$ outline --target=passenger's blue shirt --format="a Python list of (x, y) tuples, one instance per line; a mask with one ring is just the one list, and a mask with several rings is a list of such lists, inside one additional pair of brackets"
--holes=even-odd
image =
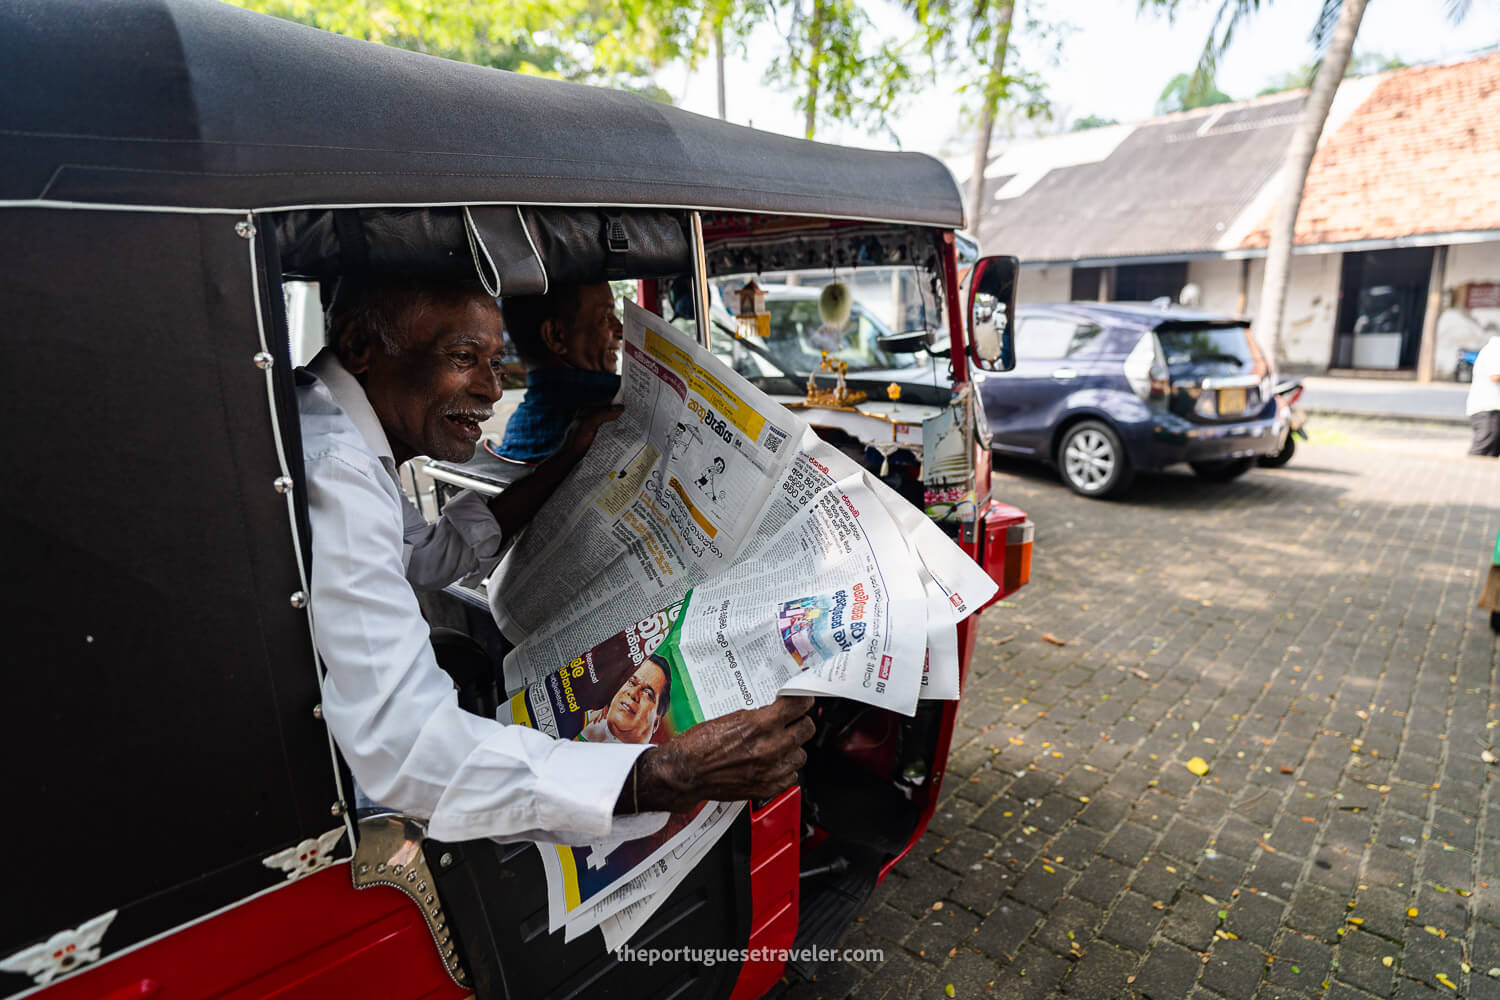
[(540, 369), (528, 372), (525, 397), (509, 419), (498, 454), (507, 459), (533, 463), (541, 461), (560, 447), (567, 429), (580, 409), (587, 406), (609, 403), (620, 387), (620, 376), (614, 373), (571, 369)]

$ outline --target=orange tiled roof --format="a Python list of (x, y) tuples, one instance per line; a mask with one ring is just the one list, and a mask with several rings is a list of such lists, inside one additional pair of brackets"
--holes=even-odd
[[(1424, 233), (1500, 229), (1500, 54), (1451, 65), (1420, 67), (1391, 73), (1320, 147), (1312, 163), (1297, 224), (1297, 245), (1391, 238)], [(1269, 242), (1270, 214), (1241, 244), (1245, 247), (1263, 247)]]

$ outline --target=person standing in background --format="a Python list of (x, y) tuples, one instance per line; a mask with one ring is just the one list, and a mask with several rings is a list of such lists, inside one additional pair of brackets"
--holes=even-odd
[(1492, 333), (1488, 342), (1479, 352), (1474, 362), (1471, 386), (1467, 398), (1466, 411), (1471, 424), (1473, 434), (1469, 455), (1500, 457), (1500, 334)]

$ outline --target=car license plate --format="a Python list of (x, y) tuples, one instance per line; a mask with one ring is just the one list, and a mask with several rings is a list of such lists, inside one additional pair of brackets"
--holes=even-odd
[(1246, 388), (1241, 387), (1237, 388), (1227, 388), (1218, 390), (1218, 414), (1222, 417), (1242, 415), (1246, 407)]

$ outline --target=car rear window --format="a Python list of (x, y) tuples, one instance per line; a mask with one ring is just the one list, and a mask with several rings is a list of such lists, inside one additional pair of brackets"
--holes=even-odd
[(1255, 370), (1259, 355), (1247, 328), (1243, 326), (1172, 326), (1158, 329), (1157, 333), (1169, 367), (1208, 364), (1225, 365), (1247, 375)]

